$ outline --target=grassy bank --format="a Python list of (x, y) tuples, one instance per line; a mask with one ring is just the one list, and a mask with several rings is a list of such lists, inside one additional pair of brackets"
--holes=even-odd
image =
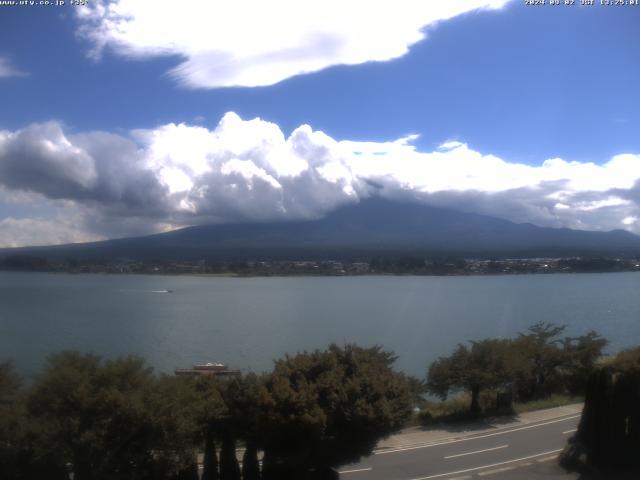
[(547, 398), (536, 400), (524, 403), (514, 403), (513, 407), (514, 413), (518, 414), (533, 411), (540, 410), (574, 404), (584, 402), (584, 397), (580, 396), (572, 396), (559, 394), (555, 394)]
[(514, 403), (510, 409), (496, 409), (493, 405), (490, 395), (483, 396), (481, 403), (482, 413), (476, 414), (469, 412), (470, 395), (466, 393), (461, 393), (445, 401), (425, 401), (421, 408), (420, 412), (415, 415), (411, 422), (411, 426), (423, 426), (428, 427), (437, 425), (464, 422), (485, 418), (500, 416), (514, 416), (522, 413), (574, 404), (583, 402), (584, 398), (580, 397), (558, 394), (542, 399), (522, 403), (518, 402)]

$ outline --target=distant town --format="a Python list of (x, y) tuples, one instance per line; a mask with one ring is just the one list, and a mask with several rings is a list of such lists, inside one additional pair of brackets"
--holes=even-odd
[(169, 274), (247, 276), (293, 276), (297, 275), (342, 276), (386, 274), (399, 275), (470, 275), (556, 273), (609, 272), (640, 271), (640, 258), (578, 257), (558, 258), (469, 259), (451, 258), (439, 258), (433, 259), (410, 256), (402, 257), (382, 257), (361, 261), (315, 260), (241, 261), (163, 261), (159, 262), (122, 259), (112, 261), (96, 260), (81, 260), (50, 261), (40, 257), (16, 255), (0, 258), (0, 270), (14, 271), (129, 274)]

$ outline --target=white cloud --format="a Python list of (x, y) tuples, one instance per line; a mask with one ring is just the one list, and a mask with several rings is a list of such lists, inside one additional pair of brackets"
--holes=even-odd
[(613, 189), (630, 189), (640, 177), (640, 156), (629, 154), (617, 155), (602, 165), (569, 161), (558, 158), (546, 160), (540, 167), (506, 161), (493, 155), (480, 153), (459, 142), (448, 142), (439, 146), (435, 152), (419, 152), (408, 142), (401, 140), (383, 143), (342, 141), (341, 145), (356, 154), (352, 166), (358, 175), (364, 177), (391, 177), (405, 188), (431, 193), (449, 190), (471, 190), (491, 193), (521, 188), (538, 187), (547, 183), (563, 184), (556, 188), (549, 198), (561, 199), (583, 191), (604, 192)]
[(6, 58), (0, 56), (0, 78), (16, 77), (26, 76), (27, 74), (13, 67)]
[(131, 58), (176, 55), (184, 60), (170, 72), (186, 85), (197, 88), (240, 86), (250, 87), (271, 85), (296, 75), (315, 72), (334, 65), (353, 65), (373, 61), (386, 61), (404, 56), (411, 46), (425, 38), (425, 28), (467, 12), (482, 9), (499, 9), (510, 0), (325, 0), (321, 1), (279, 0), (274, 1), (240, 0), (221, 2), (206, 0), (97, 0), (75, 10), (80, 22), (79, 33), (93, 43), (92, 55), (97, 58), (106, 47), (120, 55)]
[(104, 237), (86, 231), (78, 230), (78, 226), (74, 223), (60, 219), (53, 220), (44, 218), (26, 218), (18, 219), (9, 217), (4, 219), (0, 220), (0, 248), (8, 248), (28, 245), (32, 246), (41, 245), (49, 245), (75, 243), (99, 240), (105, 239)]
[(0, 187), (11, 192), (28, 192), (25, 198), (32, 199), (35, 195), (77, 211), (84, 230), (105, 236), (126, 236), (187, 225), (228, 222), (317, 218), (340, 206), (375, 195), (404, 199), (546, 226), (601, 230), (624, 228), (640, 234), (640, 154), (620, 154), (597, 165), (554, 158), (536, 166), (521, 164), (477, 151), (462, 142), (447, 142), (433, 151), (421, 152), (414, 145), (415, 135), (388, 142), (364, 142), (334, 139), (303, 124), (287, 136), (276, 124), (259, 119), (243, 120), (234, 113), (227, 113), (214, 129), (184, 124), (169, 124), (150, 129), (132, 131), (129, 139), (100, 131), (70, 135), (57, 123), (36, 124), (15, 132), (0, 132)]

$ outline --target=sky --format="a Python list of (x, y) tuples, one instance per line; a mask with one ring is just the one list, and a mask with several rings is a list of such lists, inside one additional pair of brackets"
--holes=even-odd
[(520, 0), (326, 0), (222, 1), (212, 0), (98, 0), (81, 2), (0, 1), (0, 247), (78, 242), (145, 234), (200, 224), (318, 218), (339, 207), (374, 196), (402, 199), (544, 226), (597, 230), (625, 229), (640, 235), (640, 5), (630, 5), (526, 5)]

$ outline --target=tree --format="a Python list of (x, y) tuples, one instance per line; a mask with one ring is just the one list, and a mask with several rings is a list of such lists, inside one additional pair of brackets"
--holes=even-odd
[(577, 337), (567, 337), (561, 342), (564, 359), (562, 367), (562, 382), (571, 395), (584, 394), (588, 379), (595, 368), (597, 361), (602, 357), (604, 349), (609, 342), (593, 330), (584, 335)]
[(159, 470), (178, 475), (181, 478), (193, 478), (195, 470), (197, 478), (197, 452), (205, 445), (205, 457), (204, 462), (209, 480), (216, 478), (215, 461), (212, 465), (209, 449), (214, 449), (208, 442), (212, 419), (223, 416), (224, 406), (217, 390), (208, 379), (197, 379), (169, 376), (163, 376), (155, 383), (149, 407), (152, 413), (152, 423), (154, 431), (156, 448), (155, 458), (164, 466)]
[(502, 339), (487, 339), (479, 341), (472, 341), (470, 349), (466, 345), (460, 344), (450, 356), (440, 358), (431, 364), (427, 377), (427, 388), (433, 394), (445, 399), (452, 390), (468, 390), (471, 395), (470, 412), (476, 414), (481, 411), (479, 400), (481, 391), (487, 389), (494, 389), (508, 387), (512, 378), (509, 365), (509, 357), (511, 353), (511, 341)]
[(572, 438), (562, 455), (562, 463), (571, 469), (591, 468), (595, 467), (603, 473), (603, 478), (613, 470), (629, 469), (635, 474), (623, 478), (638, 478), (640, 468), (640, 347), (621, 353), (596, 367), (589, 377), (586, 392), (584, 408), (576, 435)]
[(470, 412), (480, 413), (479, 397), (482, 390), (491, 389), (504, 390), (505, 402), (510, 401), (514, 393), (518, 400), (525, 401), (567, 391), (574, 394), (583, 392), (586, 380), (607, 343), (600, 335), (592, 331), (583, 336), (558, 338), (566, 327), (542, 322), (532, 325), (525, 333), (521, 333), (514, 339), (488, 339), (472, 342), (470, 346), (460, 344), (450, 356), (440, 358), (431, 364), (427, 377), (427, 389), (444, 400), (451, 391), (462, 390), (470, 391), (471, 397)]
[(72, 352), (64, 352), (50, 357), (43, 373), (36, 381), (28, 396), (27, 404), (29, 416), (40, 426), (39, 448), (46, 453), (55, 457), (65, 464), (71, 464), (75, 480), (99, 478), (140, 478), (141, 472), (148, 471), (152, 458), (154, 433), (148, 407), (148, 397), (153, 381), (151, 370), (138, 357), (129, 357), (103, 363), (99, 357)]
[(207, 431), (204, 444), (203, 469), (201, 480), (219, 480), (218, 461), (215, 444), (215, 440), (213, 432)]
[(30, 480), (36, 478), (46, 478), (50, 480), (68, 480), (69, 476), (66, 465), (43, 440), (45, 429), (43, 425), (33, 419), (28, 413), (25, 400), (25, 391), (21, 386), (22, 382), (11, 362), (2, 362), (0, 366), (0, 478), (16, 480)]
[[(242, 465), (242, 480), (258, 480), (260, 476), (260, 471), (258, 459), (258, 448), (263, 442), (262, 426), (265, 420), (263, 405), (268, 397), (264, 378), (251, 373), (241, 377), (233, 378), (226, 382), (223, 394), (231, 421), (227, 423), (227, 428), (232, 431), (235, 438), (244, 440), (245, 444)], [(236, 475), (234, 468), (230, 475)]]
[(198, 396), (198, 400), (199, 410), (197, 414), (197, 420), (201, 429), (201, 434), (204, 439), (204, 450), (202, 480), (217, 480), (220, 478), (219, 473), (219, 464), (216, 449), (216, 439), (221, 428), (221, 423), (228, 415), (228, 410), (220, 391), (220, 384), (215, 378), (198, 378), (194, 383)]
[(220, 480), (240, 480), (241, 476), (241, 472), (236, 453), (236, 446), (238, 437), (239, 425), (242, 421), (242, 412), (238, 411), (237, 404), (242, 394), (241, 380), (232, 378), (227, 381), (218, 383), (218, 387), (225, 407), (225, 414), (217, 420), (217, 427), (219, 431), (221, 439), (220, 462)]
[(516, 394), (520, 400), (526, 401), (531, 399), (544, 397), (554, 392), (562, 390), (562, 378), (560, 369), (567, 359), (560, 345), (561, 341), (557, 338), (565, 329), (565, 325), (555, 325), (551, 323), (539, 322), (530, 327), (526, 333), (520, 333), (514, 342), (515, 352), (519, 355), (515, 360), (518, 364), (515, 381)]
[(19, 474), (25, 469), (27, 457), (25, 450), (25, 427), (23, 411), (20, 407), (18, 398), (20, 391), (21, 381), (15, 370), (12, 361), (0, 362), (0, 478), (27, 478)]
[(239, 465), (236, 454), (236, 437), (231, 429), (225, 429), (222, 433), (222, 443), (220, 457), (220, 480), (240, 480), (241, 476), (240, 466)]
[(355, 345), (331, 345), (328, 350), (303, 353), (276, 361), (273, 373), (265, 382), (270, 395), (265, 398), (266, 424), (264, 478), (269, 479), (277, 471), (280, 478), (311, 478), (312, 472), (319, 478), (328, 473), (331, 467), (355, 461), (371, 452), (379, 439), (402, 427), (411, 414), (411, 395), (405, 378), (391, 369), (395, 358), (391, 353), (383, 351), (380, 347), (362, 348)]
[(15, 365), (10, 361), (0, 362), (0, 406), (5, 406), (13, 403), (21, 387), (21, 379), (15, 371)]
[(425, 394), (428, 393), (428, 388), (426, 382), (422, 379), (413, 376), (405, 375), (405, 380), (407, 383), (410, 393), (413, 408), (414, 407), (421, 408), (425, 405), (426, 401), (424, 397)]

